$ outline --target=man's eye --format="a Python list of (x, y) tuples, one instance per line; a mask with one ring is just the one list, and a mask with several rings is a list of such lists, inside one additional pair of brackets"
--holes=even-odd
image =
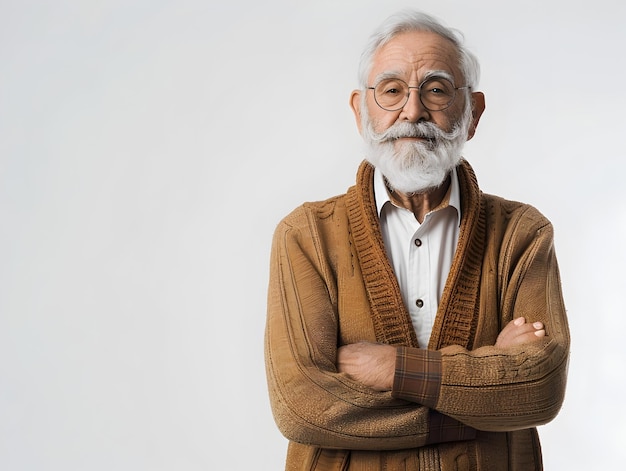
[(423, 92), (432, 96), (450, 96), (453, 92), (453, 88), (451, 84), (446, 83), (446, 81), (438, 79), (431, 82), (427, 82), (423, 87)]
[(400, 92), (400, 90), (396, 88), (390, 88), (385, 91), (385, 94), (392, 95), (399, 94)]

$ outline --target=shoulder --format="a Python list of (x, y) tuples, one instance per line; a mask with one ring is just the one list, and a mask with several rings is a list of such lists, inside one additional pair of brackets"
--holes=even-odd
[(494, 248), (499, 247), (500, 255), (513, 264), (514, 261), (519, 260), (526, 254), (549, 253), (552, 249), (554, 237), (552, 224), (538, 209), (529, 204), (505, 199), (497, 196), (485, 194), (483, 198), (483, 207), (486, 211), (486, 230), (488, 243)]
[(275, 254), (289, 258), (298, 257), (316, 265), (323, 266), (336, 258), (337, 254), (345, 252), (346, 242), (350, 236), (345, 207), (345, 196), (336, 196), (323, 201), (309, 202), (304, 203), (293, 210), (280, 221), (274, 231), (272, 246), (272, 250)]
[(498, 223), (506, 225), (510, 230), (537, 231), (546, 228), (551, 228), (551, 224), (547, 217), (543, 214), (535, 207), (529, 204), (521, 202), (506, 199), (499, 196), (488, 194), (483, 194), (482, 198), (487, 215), (487, 220), (493, 223)]
[(297, 207), (284, 217), (277, 225), (276, 232), (282, 232), (296, 230), (296, 231), (309, 230), (332, 221), (338, 217), (343, 217), (345, 214), (345, 194), (331, 197), (327, 199), (318, 201), (306, 202)]

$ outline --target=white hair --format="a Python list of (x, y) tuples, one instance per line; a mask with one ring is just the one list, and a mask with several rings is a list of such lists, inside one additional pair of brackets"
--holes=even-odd
[(389, 17), (371, 36), (361, 56), (358, 73), (360, 86), (364, 89), (369, 86), (367, 82), (372, 66), (374, 56), (380, 47), (386, 44), (398, 34), (413, 31), (425, 31), (434, 33), (452, 42), (457, 49), (460, 59), (459, 65), (465, 80), (464, 86), (468, 86), (472, 89), (477, 88), (480, 75), (480, 65), (475, 55), (464, 46), (463, 34), (458, 30), (445, 26), (435, 18), (423, 12), (412, 10), (403, 10)]

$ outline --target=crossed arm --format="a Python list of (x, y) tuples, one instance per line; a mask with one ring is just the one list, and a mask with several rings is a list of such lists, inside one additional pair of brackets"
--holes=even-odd
[[(391, 391), (393, 387), (397, 352), (397, 348), (390, 345), (365, 342), (361, 342), (343, 346), (338, 349), (337, 362), (337, 368), (340, 373), (345, 373), (353, 379), (377, 391)], [(527, 323), (525, 317), (519, 317), (509, 322), (498, 336), (495, 346), (504, 348), (536, 341), (542, 339), (546, 334), (544, 326), (542, 322)]]
[[(349, 258), (336, 260), (342, 253), (326, 256), (321, 248), (328, 235), (321, 237), (309, 223), (312, 216), (304, 212), (297, 213), (276, 232), (272, 251), (265, 350), (270, 398), (276, 422), (283, 434), (292, 441), (330, 448), (377, 450), (410, 448), (432, 443), (437, 437), (432, 415), (446, 416), (477, 430), (507, 431), (544, 424), (556, 416), (564, 395), (569, 337), (549, 228), (542, 232), (528, 229), (530, 242), (507, 242), (500, 269), (508, 286), (501, 288), (499, 319), (519, 319), (507, 324), (499, 334), (486, 334), (485, 338), (493, 339), (494, 345), (468, 350), (454, 344), (435, 351), (366, 343), (353, 343), (337, 348), (340, 336), (354, 342), (361, 338), (373, 341), (367, 316), (358, 315), (368, 310), (367, 294), (359, 292), (360, 284), (349, 284), (353, 277)], [(399, 371), (406, 374), (402, 386), (394, 390), (394, 381), (404, 375), (395, 372), (396, 360), (407, 360)], [(419, 370), (419, 362), (440, 365), (439, 375), (428, 375), (428, 371)], [(434, 385), (434, 393), (424, 394), (420, 384), (412, 388), (416, 378)], [(345, 299), (338, 297), (339, 290), (350, 299), (351, 311), (345, 310)], [(524, 319), (540, 320), (543, 324), (527, 323)], [(328, 240), (348, 237), (339, 233)]]

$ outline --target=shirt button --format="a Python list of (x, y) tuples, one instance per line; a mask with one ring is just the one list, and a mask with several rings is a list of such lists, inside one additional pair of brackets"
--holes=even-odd
[(422, 241), (419, 239), (415, 239), (415, 241), (414, 242), (417, 247), (420, 247), (422, 245)]
[(421, 299), (417, 299), (415, 303), (418, 308), (422, 308), (424, 304), (423, 300)]

